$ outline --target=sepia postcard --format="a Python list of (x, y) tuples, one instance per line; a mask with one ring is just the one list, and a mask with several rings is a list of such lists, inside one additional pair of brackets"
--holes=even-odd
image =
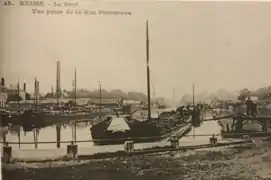
[(0, 119), (1, 179), (6, 180), (127, 180), (202, 180), (266, 180), (271, 178), (271, 81), (269, 77), (271, 64), (271, 2), (169, 1), (158, 1), (46, 0), (0, 0)]

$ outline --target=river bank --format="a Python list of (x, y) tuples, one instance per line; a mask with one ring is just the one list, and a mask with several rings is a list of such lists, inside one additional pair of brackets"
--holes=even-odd
[(241, 180), (262, 179), (271, 179), (271, 142), (269, 141), (256, 146), (255, 144), (246, 144), (224, 148), (211, 148), (207, 150), (199, 150), (183, 152), (166, 152), (147, 155), (116, 158), (112, 158), (100, 160), (70, 161), (60, 161), (40, 163), (31, 163), (19, 162), (7, 165), (3, 164), (3, 180), (26, 180), (30, 179), (35, 180), (45, 180), (49, 179), (62, 180), (76, 179), (80, 180), (95, 179), (103, 180), (114, 179), (132, 179), (143, 180), (147, 179), (168, 180), (185, 179), (189, 180), (212, 179), (237, 179)]

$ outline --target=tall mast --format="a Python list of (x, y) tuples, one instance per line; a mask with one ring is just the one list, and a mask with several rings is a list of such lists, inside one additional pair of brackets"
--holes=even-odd
[(17, 101), (18, 105), (18, 109), (20, 112), (20, 82), (18, 77), (17, 90), (18, 95), (17, 93), (18, 97), (18, 103)]
[(36, 76), (34, 84), (34, 103), (35, 109), (37, 112), (37, 106), (38, 92), (38, 81)]
[(76, 95), (77, 89), (77, 78), (76, 69), (75, 67), (74, 74), (74, 97), (75, 107), (76, 105), (76, 101), (77, 99)]
[[(33, 104), (35, 107), (36, 99), (36, 78), (34, 78), (34, 95)], [(33, 108), (34, 110), (34, 107)]]
[(148, 19), (146, 22), (146, 54), (147, 70), (147, 88), (148, 104), (148, 120), (152, 119), (151, 118), (151, 99), (150, 95), (151, 97), (150, 92), (151, 94), (150, 89), (150, 75), (149, 60), (149, 39), (148, 24)]
[(99, 93), (100, 107), (100, 112), (102, 108), (102, 93), (101, 82), (99, 80)]
[(38, 111), (38, 107), (39, 95), (39, 82), (37, 79), (37, 81), (36, 84), (37, 82), (36, 89), (36, 111)]
[(57, 104), (59, 104), (60, 90), (60, 61), (55, 62), (57, 63), (56, 76), (56, 96)]
[[(75, 106), (76, 108), (76, 104), (77, 96), (76, 98), (77, 88), (77, 78), (76, 69), (75, 67), (74, 74), (74, 98)], [(74, 140), (76, 144), (76, 134), (77, 136), (76, 129), (76, 125), (77, 125), (75, 120), (74, 125)]]
[(195, 104), (195, 98), (194, 95), (195, 97), (194, 92), (194, 83), (192, 87), (193, 95), (193, 107)]

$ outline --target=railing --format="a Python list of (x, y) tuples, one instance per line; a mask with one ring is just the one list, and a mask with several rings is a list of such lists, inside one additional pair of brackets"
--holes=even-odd
[[(67, 145), (67, 152), (66, 156), (60, 156), (60, 158), (78, 158), (98, 159), (111, 157), (120, 157), (132, 155), (137, 155), (150, 153), (165, 152), (170, 151), (189, 150), (193, 150), (205, 148), (210, 148), (227, 146), (234, 145), (250, 143), (254, 143), (256, 146), (260, 145), (262, 140), (253, 140), (247, 135), (262, 134), (264, 133), (253, 133), (228, 133), (235, 135), (237, 134), (242, 135), (242, 141), (220, 142), (220, 144), (215, 136), (220, 136), (220, 134), (208, 134), (188, 135), (185, 136), (192, 136), (196, 137), (201, 136), (209, 136), (209, 143), (193, 145), (185, 145), (179, 146), (179, 138), (176, 138), (176, 136), (170, 136), (173, 137), (169, 140), (170, 144), (162, 146), (147, 147), (139, 149), (134, 149), (134, 143), (132, 139), (122, 138), (117, 139), (120, 140), (129, 140), (124, 142), (124, 151), (106, 152), (90, 154), (91, 155), (78, 155), (78, 145), (71, 141), (61, 141), (57, 143), (67, 143), (71, 142), (72, 143)], [(20, 144), (17, 142), (8, 142), (3, 148), (3, 160), (8, 163), (12, 160), (12, 147), (7, 144)], [(47, 142), (19, 142), (22, 144), (35, 144), (36, 149), (38, 145), (34, 143), (43, 144), (56, 143), (55, 141)], [(93, 142), (93, 140), (79, 140), (78, 142)], [(100, 141), (113, 140), (118, 140), (116, 139), (104, 139)], [(149, 137), (140, 137), (140, 139), (151, 138)]]
[[(77, 140), (76, 143), (96, 142), (111, 141), (122, 141), (128, 140), (132, 141), (136, 139), (136, 140), (145, 139), (145, 140), (159, 138), (162, 136), (154, 136), (152, 137), (145, 137), (127, 138), (116, 138), (112, 139), (88, 140)], [(271, 132), (249, 132), (247, 133), (226, 133), (224, 134), (231, 135), (240, 135), (240, 137), (244, 135), (270, 135), (271, 138)], [(53, 144), (58, 142), (56, 141), (52, 141), (34, 142), (8, 142), (8, 141), (5, 143), (10, 144), (36, 144), (34, 143), (43, 144)], [(221, 136), (220, 132), (219, 134), (205, 134), (189, 135), (185, 135), (182, 137), (206, 137), (217, 136)], [(61, 141), (58, 143), (74, 143), (74, 141)], [(0, 143), (2, 144), (5, 142), (1, 141)], [(170, 136), (173, 137), (175, 136)]]

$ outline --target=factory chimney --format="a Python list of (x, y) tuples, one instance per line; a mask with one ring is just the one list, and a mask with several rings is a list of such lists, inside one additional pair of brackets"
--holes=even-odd
[(24, 82), (23, 87), (23, 91), (26, 92), (26, 82)]
[(5, 86), (5, 80), (3, 76), (1, 79), (1, 85), (4, 86)]

